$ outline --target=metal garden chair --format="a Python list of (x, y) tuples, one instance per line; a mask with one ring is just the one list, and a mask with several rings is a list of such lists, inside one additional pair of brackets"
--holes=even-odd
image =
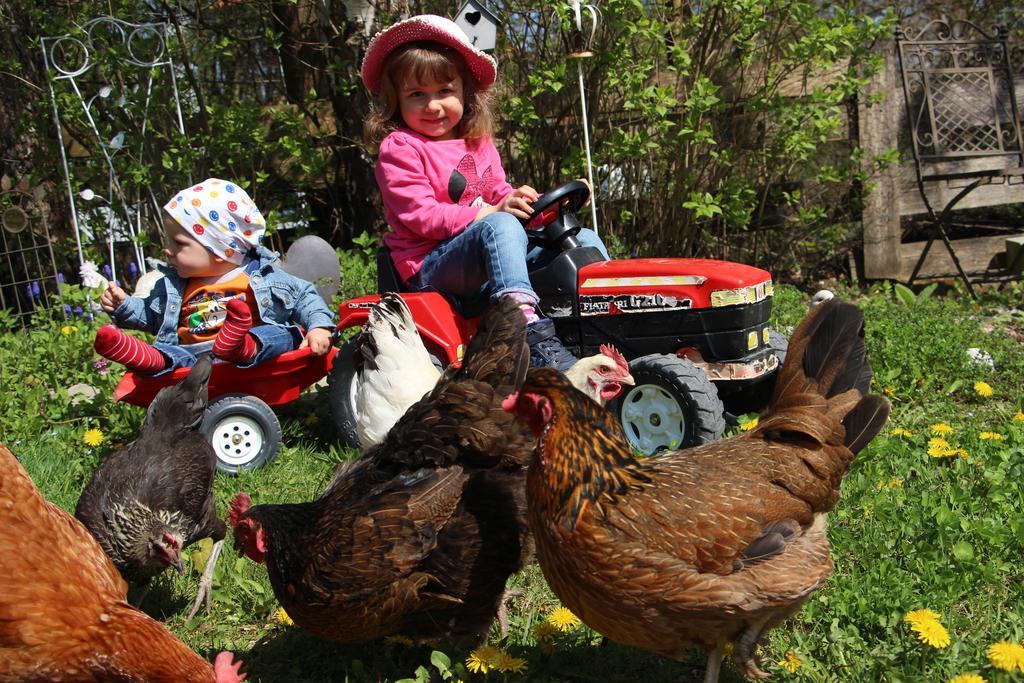
[[(1007, 29), (996, 26), (994, 36), (969, 22), (937, 20), (931, 22), (915, 35), (908, 35), (903, 27), (897, 27), (895, 36), (918, 189), (927, 211), (928, 239), (910, 277), (911, 284), (918, 276), (935, 239), (940, 238), (951, 257), (957, 273), (926, 276), (930, 278), (960, 277), (974, 298), (973, 282), (1006, 281), (1020, 276), (1013, 274), (1015, 264), (1004, 263), (999, 267), (977, 272), (965, 272), (949, 237), (954, 206), (982, 184), (1024, 182), (1024, 143), (1007, 43)], [(943, 206), (936, 206), (931, 197), (942, 184), (960, 190)]]

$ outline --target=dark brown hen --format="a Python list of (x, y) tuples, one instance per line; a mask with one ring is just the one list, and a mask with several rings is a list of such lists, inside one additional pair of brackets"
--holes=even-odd
[(170, 566), (181, 572), (181, 553), (184, 548), (204, 537), (216, 542), (190, 616), (196, 612), (204, 597), (209, 601), (213, 567), (226, 531), (225, 523), (218, 518), (212, 491), (216, 467), (216, 456), (212, 447), (198, 428), (207, 405), (207, 388), (212, 366), (209, 356), (202, 356), (182, 383), (161, 390), (153, 401), (137, 439), (122, 449), (108, 456), (92, 475), (77, 504), (75, 515), (90, 531), (127, 581), (144, 586), (155, 576)]
[(331, 484), (317, 500), (306, 503), (250, 506), (250, 498), (242, 492), (232, 502), (230, 517), (237, 547), (255, 561), (265, 563), (276, 596), (296, 624), (324, 638), (343, 642), (364, 641), (396, 633), (419, 639), (484, 635), (500, 607), (507, 578), (521, 567), (532, 551), (525, 516), (524, 479), (533, 444), (530, 433), (501, 408), (502, 397), (520, 387), (529, 364), (524, 318), (513, 301), (505, 299), (489, 308), (469, 345), (461, 368), (450, 368), (431, 392), (407, 410), (381, 443), (338, 469)]
[(824, 516), (838, 501), (840, 482), (853, 458), (883, 426), (890, 410), (887, 399), (868, 394), (871, 372), (864, 350), (862, 313), (855, 306), (835, 300), (817, 307), (795, 332), (769, 407), (754, 430), (713, 444), (639, 460), (632, 455), (616, 420), (550, 370), (531, 370), (521, 391), (506, 401), (506, 407), (525, 418), (539, 438), (527, 482), (530, 526), (536, 542), (538, 560), (553, 591), (583, 622), (614, 640), (678, 659), (690, 643), (710, 652), (705, 681), (716, 682), (726, 644), (733, 643), (733, 659), (748, 678), (764, 678), (753, 652), (764, 633), (800, 607), (833, 571)]

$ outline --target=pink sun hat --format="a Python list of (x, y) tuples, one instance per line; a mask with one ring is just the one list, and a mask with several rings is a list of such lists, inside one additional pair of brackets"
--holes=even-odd
[(428, 14), (415, 16), (396, 23), (375, 35), (368, 45), (361, 69), (364, 85), (374, 95), (380, 92), (383, 66), (388, 56), (397, 48), (410, 42), (425, 41), (440, 43), (457, 51), (465, 60), (470, 72), (480, 88), (486, 88), (494, 83), (496, 76), (496, 62), (494, 58), (473, 46), (464, 32), (454, 21), (441, 16)]

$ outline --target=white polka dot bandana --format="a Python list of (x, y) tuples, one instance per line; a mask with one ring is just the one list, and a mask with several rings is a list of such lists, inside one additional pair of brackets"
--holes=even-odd
[(184, 230), (217, 256), (235, 264), (241, 264), (250, 250), (259, 245), (266, 228), (265, 219), (247, 193), (233, 182), (211, 178), (196, 185), (180, 191), (164, 206), (164, 210), (181, 225)]

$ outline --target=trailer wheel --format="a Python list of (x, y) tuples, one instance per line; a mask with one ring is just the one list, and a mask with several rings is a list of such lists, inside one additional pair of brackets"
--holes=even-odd
[(243, 470), (252, 470), (270, 463), (275, 459), (279, 451), (282, 435), (279, 421), (272, 409), (262, 400), (254, 396), (238, 394), (222, 396), (210, 404), (202, 421), (201, 430), (213, 447), (217, 458), (217, 469), (234, 475)]
[(669, 355), (654, 354), (634, 359), (629, 365), (636, 384), (612, 405), (613, 414), (620, 420), (628, 441), (633, 448), (649, 456), (661, 450), (687, 448), (715, 441), (721, 438), (725, 428), (722, 404), (716, 388), (703, 371), (687, 360)]

